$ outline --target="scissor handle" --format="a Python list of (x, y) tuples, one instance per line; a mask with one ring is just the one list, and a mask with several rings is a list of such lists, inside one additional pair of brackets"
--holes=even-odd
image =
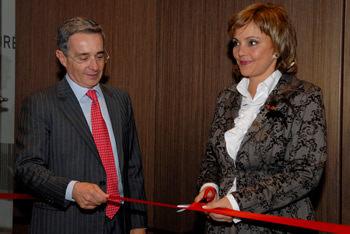
[[(198, 202), (203, 203), (207, 203), (212, 201), (215, 197), (216, 192), (214, 188), (213, 187), (209, 187), (207, 188), (206, 188), (203, 198)], [(211, 196), (209, 199), (208, 194), (211, 190), (212, 194), (212, 198)]]

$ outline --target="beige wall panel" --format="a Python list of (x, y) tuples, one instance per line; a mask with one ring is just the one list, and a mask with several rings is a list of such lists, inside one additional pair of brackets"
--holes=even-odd
[(342, 193), (341, 220), (343, 224), (350, 225), (350, 201), (349, 203), (350, 195), (350, 136), (350, 94), (349, 90), (350, 84), (350, 44), (349, 46), (350, 38), (350, 0), (345, 0), (345, 11), (344, 42), (344, 48), (343, 81), (342, 93), (343, 95), (343, 104), (342, 127), (342, 137), (343, 135), (342, 144), (342, 160), (339, 166), (341, 170), (342, 174)]
[[(158, 1), (158, 26), (157, 89), (156, 160), (160, 166), (156, 171), (157, 185), (155, 193), (158, 201), (174, 204), (188, 203), (192, 202), (197, 193), (196, 182), (199, 172), (199, 165), (206, 146), (210, 126), (214, 112), (216, 96), (220, 90), (232, 83), (231, 62), (227, 55), (229, 39), (226, 32), (227, 19), (232, 13), (232, 1), (230, 6), (227, 1), (183, 1)], [(199, 221), (195, 222), (198, 214), (190, 212), (178, 214), (168, 209), (156, 208), (157, 213), (155, 217), (156, 229), (158, 233), (174, 232), (183, 233), (195, 230), (198, 232), (203, 225)]]
[[(154, 181), (154, 171), (158, 166), (154, 159), (155, 155), (155, 116), (156, 89), (156, 0), (146, 0), (142, 1), (136, 0), (124, 0), (116, 2), (115, 10), (112, 12), (113, 16), (113, 25), (110, 31), (112, 38), (111, 42), (112, 46), (108, 49), (111, 56), (110, 71), (111, 79), (107, 82), (111, 85), (127, 91), (132, 99), (135, 119), (139, 137), (144, 169), (146, 195), (149, 200), (154, 201), (155, 182)], [(148, 206), (148, 222), (149, 226), (153, 226), (154, 207)]]

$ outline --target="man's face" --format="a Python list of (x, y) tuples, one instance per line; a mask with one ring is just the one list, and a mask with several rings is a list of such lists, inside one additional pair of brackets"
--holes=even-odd
[(86, 33), (78, 33), (71, 35), (68, 42), (69, 44), (69, 48), (67, 52), (67, 56), (64, 55), (62, 51), (58, 50), (56, 51), (56, 55), (60, 61), (63, 66), (65, 67), (68, 74), (71, 79), (80, 86), (91, 89), (98, 84), (102, 77), (105, 63), (105, 54), (103, 44), (103, 40), (101, 34), (97, 33), (90, 34)]

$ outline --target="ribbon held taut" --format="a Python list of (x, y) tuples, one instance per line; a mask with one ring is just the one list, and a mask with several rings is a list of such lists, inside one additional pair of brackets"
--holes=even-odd
[[(241, 211), (237, 211), (229, 209), (218, 208), (214, 209), (203, 209), (202, 207), (206, 203), (198, 203), (194, 202), (189, 207), (183, 208), (191, 211), (206, 212), (220, 214), (234, 217), (238, 218), (254, 220), (272, 223), (285, 225), (327, 232), (341, 234), (350, 233), (350, 225), (345, 225), (337, 224), (315, 221), (291, 218), (254, 213)], [(166, 207), (178, 209), (178, 206), (155, 202), (141, 200), (115, 196), (111, 196), (108, 202), (112, 204), (121, 204), (114, 200), (122, 200), (128, 202), (140, 203), (149, 205)], [(39, 199), (28, 194), (22, 194), (0, 193), (0, 199), (14, 199), (35, 200)]]

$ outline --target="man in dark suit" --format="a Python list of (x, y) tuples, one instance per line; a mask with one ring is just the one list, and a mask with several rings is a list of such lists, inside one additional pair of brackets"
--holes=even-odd
[[(104, 67), (109, 57), (105, 49), (105, 43), (104, 34), (100, 25), (89, 19), (77, 17), (68, 20), (59, 28), (57, 36), (58, 49), (56, 55), (62, 65), (66, 68), (67, 74), (57, 85), (35, 92), (24, 99), (20, 116), (16, 141), (16, 160), (15, 176), (18, 181), (30, 190), (33, 195), (39, 197), (39, 201), (34, 203), (31, 226), (31, 233), (128, 233), (145, 233), (146, 223), (146, 209), (145, 205), (134, 203), (125, 203), (113, 200), (110, 194), (116, 194), (121, 196), (145, 200), (143, 172), (139, 146), (130, 98), (126, 93), (118, 89), (99, 83), (103, 74)], [(96, 137), (95, 111), (102, 115), (106, 134), (103, 144), (107, 144), (110, 153), (107, 160), (112, 163), (107, 168), (100, 144)], [(96, 94), (98, 110), (92, 108), (94, 100), (86, 93), (90, 90)], [(107, 207), (118, 207), (117, 212), (107, 217), (106, 213)], [(110, 182), (111, 175), (117, 179), (115, 183)]]

